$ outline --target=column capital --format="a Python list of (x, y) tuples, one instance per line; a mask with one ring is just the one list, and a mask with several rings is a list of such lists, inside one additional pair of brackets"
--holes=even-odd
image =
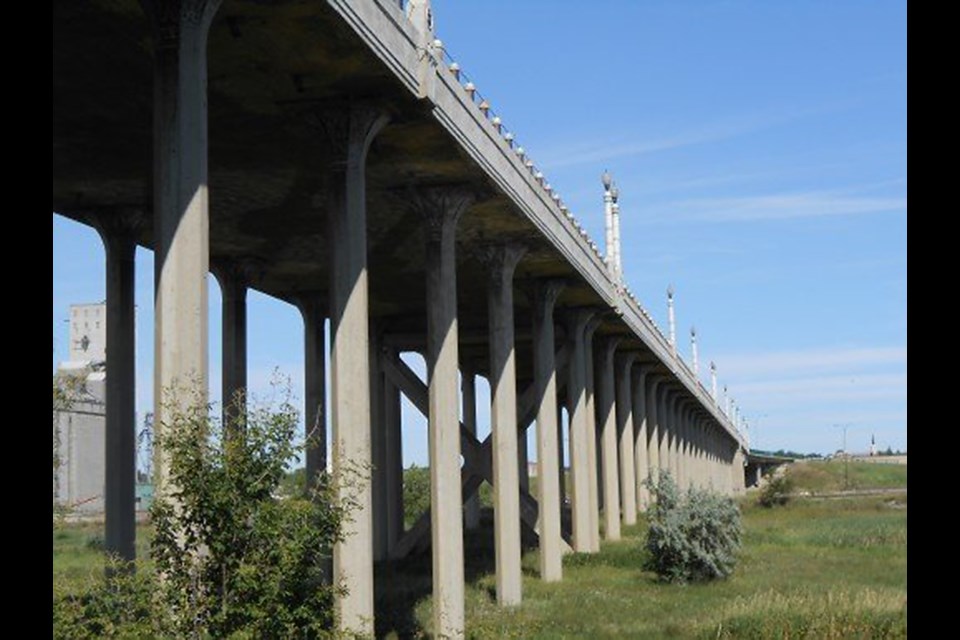
[(289, 294), (284, 298), (292, 304), (297, 307), (305, 321), (316, 319), (317, 317), (326, 318), (329, 312), (329, 302), (328, 293), (324, 290), (301, 290)]
[(570, 338), (575, 340), (578, 336), (582, 337), (585, 329), (590, 320), (597, 314), (598, 310), (592, 307), (576, 307), (563, 309), (562, 316), (563, 320), (567, 328), (567, 333)]
[(639, 354), (635, 351), (622, 351), (615, 356), (615, 366), (620, 375), (625, 376), (630, 374), (634, 363)]
[(329, 166), (334, 169), (342, 169), (348, 165), (363, 166), (369, 146), (377, 134), (388, 124), (390, 117), (386, 110), (380, 106), (372, 103), (358, 102), (341, 102), (337, 101), (314, 106), (304, 114), (305, 121), (320, 133), (325, 143), (325, 158)]
[(523, 288), (528, 298), (533, 304), (535, 314), (543, 313), (544, 316), (553, 312), (557, 300), (562, 292), (569, 284), (566, 280), (559, 278), (548, 278), (546, 279), (538, 279), (527, 282)]
[(210, 268), (224, 292), (233, 286), (247, 287), (261, 282), (266, 269), (266, 262), (258, 258), (248, 257), (217, 256), (210, 259)]
[(105, 247), (117, 247), (119, 242), (124, 245), (135, 245), (140, 234), (149, 224), (150, 220), (146, 213), (140, 208), (123, 208), (101, 209), (83, 212), (78, 216), (97, 231)]
[(584, 327), (584, 339), (587, 341), (591, 341), (594, 333), (602, 323), (604, 319), (604, 313), (600, 312), (591, 317)]
[(495, 243), (486, 243), (473, 247), (471, 251), (474, 255), (484, 266), (488, 271), (489, 279), (491, 286), (501, 286), (512, 281), (514, 272), (519, 262), (528, 250), (527, 246), (519, 242), (508, 241)]
[(419, 187), (408, 186), (403, 195), (403, 204), (410, 210), (417, 214), (424, 220), (426, 235), (428, 242), (439, 242), (444, 228), (447, 224), (455, 227), (462, 215), (479, 198), (474, 190), (464, 185)]
[(153, 30), (156, 48), (172, 48), (177, 46), (184, 29), (198, 29), (205, 33), (209, 28), (215, 15), (221, 4), (222, 0), (141, 0), (141, 4), (151, 23)]
[(622, 336), (607, 336), (602, 338), (601, 347), (604, 359), (610, 360), (612, 365), (614, 361), (614, 356), (616, 349), (623, 340)]

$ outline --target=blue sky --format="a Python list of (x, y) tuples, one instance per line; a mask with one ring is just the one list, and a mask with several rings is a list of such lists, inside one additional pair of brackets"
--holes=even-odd
[[(603, 246), (602, 171), (609, 170), (619, 185), (625, 281), (663, 329), (667, 326), (665, 289), (674, 286), (680, 351), (689, 362), (689, 326), (697, 326), (702, 378), (711, 359), (748, 421), (754, 447), (829, 453), (840, 448), (845, 424), (850, 451), (867, 450), (872, 433), (881, 448), (906, 449), (906, 3), (866, 0), (782, 2), (714, 1), (433, 1), (437, 35), (599, 246)], [(68, 304), (103, 299), (103, 252), (96, 233), (54, 215), (53, 308), (54, 363), (66, 358)], [(296, 394), (302, 394), (302, 322), (293, 308), (252, 292), (249, 299), (250, 388), (263, 391), (275, 366), (292, 377)], [(152, 403), (152, 253), (138, 249), (138, 408), (142, 411)], [(426, 431), (415, 411), (406, 406), (405, 462), (426, 463)], [(219, 385), (219, 290), (211, 277), (211, 398)]]

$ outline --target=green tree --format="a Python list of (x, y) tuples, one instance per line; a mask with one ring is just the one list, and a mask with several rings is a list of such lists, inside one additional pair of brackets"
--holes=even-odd
[(178, 634), (190, 637), (207, 634), (217, 637), (322, 637), (334, 632), (333, 600), (345, 588), (331, 583), (329, 559), (350, 506), (337, 502), (329, 476), (322, 474), (304, 496), (278, 497), (287, 466), (298, 455), (293, 440), (298, 418), (287, 387), (278, 409), (260, 406), (236, 410), (244, 400), (238, 397), (226, 429), (201, 402), (171, 402), (155, 439), (169, 461), (169, 483), (154, 502), (151, 515), (156, 529), (151, 552), (162, 581), (162, 597), (171, 612)]
[(405, 526), (409, 527), (413, 525), (423, 512), (430, 506), (431, 500), (429, 467), (420, 467), (412, 463), (411, 466), (403, 471), (403, 498)]

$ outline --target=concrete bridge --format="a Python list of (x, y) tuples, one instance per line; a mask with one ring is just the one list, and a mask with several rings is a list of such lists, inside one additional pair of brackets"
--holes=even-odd
[[(497, 601), (514, 606), (521, 602), (520, 527), (538, 532), (541, 578), (560, 580), (564, 551), (598, 552), (601, 531), (613, 541), (650, 499), (641, 480), (664, 467), (684, 485), (710, 486), (730, 494), (743, 492), (746, 442), (715, 396), (676, 352), (675, 331), (666, 338), (621, 281), (614, 192), (607, 182), (608, 256), (602, 255), (522, 148), (435, 38), (427, 0), (328, 0), (304, 1), (206, 0), (54, 1), (53, 6), (53, 211), (97, 228), (106, 247), (107, 342), (106, 545), (128, 558), (134, 555), (134, 248), (151, 248), (155, 257), (155, 399), (174, 383), (207, 379), (207, 275), (212, 270), (223, 289), (223, 398), (246, 386), (246, 292), (252, 288), (298, 307), (304, 323), (306, 425), (332, 423), (332, 469), (339, 475), (348, 461), (372, 468), (346, 539), (335, 548), (334, 577), (347, 580), (350, 592), (337, 603), (341, 626), (370, 636), (373, 630), (373, 565), (428, 543), (432, 549), (435, 635), (464, 636), (463, 527), (477, 526), (476, 488), (485, 480), (494, 486)], [(428, 416), (432, 507), (411, 530), (403, 530), (400, 393)], [(491, 390), (491, 437), (476, 439), (475, 376), (488, 377)], [(537, 428), (538, 495), (529, 495), (525, 430)], [(562, 484), (562, 430), (569, 429), (571, 486), (567, 497)], [(403, 351), (419, 351), (428, 363), (424, 381), (398, 357)], [(323, 443), (307, 454), (308, 476), (326, 466)], [(165, 490), (162, 450), (157, 457), (158, 492)], [(565, 497), (571, 503), (570, 528), (560, 526)], [(328, 358), (332, 389), (326, 398), (324, 374)], [(330, 325), (331, 349), (324, 351), (324, 322)], [(157, 403), (155, 425), (163, 425), (163, 407)]]

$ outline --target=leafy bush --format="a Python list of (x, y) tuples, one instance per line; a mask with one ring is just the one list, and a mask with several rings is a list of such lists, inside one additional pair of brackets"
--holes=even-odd
[(785, 473), (781, 473), (769, 478), (760, 491), (758, 498), (758, 505), (768, 508), (785, 505), (790, 499), (794, 487), (792, 479)]
[(266, 406), (232, 411), (227, 427), (210, 417), (213, 412), (196, 397), (177, 392), (179, 402), (171, 402), (156, 437), (169, 469), (164, 491), (159, 493), (150, 511), (155, 530), (150, 548), (155, 570), (141, 568), (135, 573), (111, 559), (107, 572), (80, 589), (54, 585), (54, 636), (66, 638), (121, 637), (188, 638), (314, 638), (335, 636), (334, 598), (346, 590), (330, 580), (332, 545), (342, 537), (342, 525), (352, 507), (350, 499), (337, 498), (330, 478), (323, 473), (305, 495), (282, 497), (280, 485), (298, 449), (292, 442), (298, 414), (289, 402), (289, 388), (276, 410)]
[(333, 630), (333, 601), (341, 586), (332, 584), (328, 570), (333, 543), (340, 538), (346, 507), (337, 503), (328, 478), (322, 474), (306, 498), (277, 498), (288, 463), (297, 455), (293, 439), (298, 418), (287, 391), (277, 410), (255, 406), (243, 411), (233, 410), (226, 426), (211, 417), (207, 406), (198, 402), (170, 402), (168, 416), (155, 438), (169, 460), (169, 490), (155, 500), (150, 514), (156, 528), (151, 553), (162, 580), (162, 598), (172, 612), (178, 634), (187, 636), (206, 633), (218, 638), (241, 632), (256, 637), (317, 637)]
[(426, 509), (431, 506), (430, 471), (429, 467), (420, 467), (412, 463), (409, 468), (403, 471), (403, 502), (405, 527), (411, 527)]
[(132, 638), (152, 638), (171, 637), (168, 619), (163, 610), (157, 606), (153, 596), (156, 589), (156, 579), (151, 573), (142, 571), (137, 573), (126, 571), (121, 561), (108, 559), (106, 572), (91, 577), (81, 586), (71, 585), (65, 580), (54, 580), (52, 616), (54, 637), (80, 640), (117, 637)]
[(645, 569), (654, 571), (660, 580), (678, 583), (704, 581), (728, 577), (733, 571), (741, 543), (742, 531), (739, 509), (732, 499), (710, 491), (691, 488), (682, 496), (669, 472), (661, 470), (659, 481), (655, 485), (649, 477), (647, 483), (654, 500), (649, 512), (649, 525), (645, 545), (648, 554), (644, 564)]

